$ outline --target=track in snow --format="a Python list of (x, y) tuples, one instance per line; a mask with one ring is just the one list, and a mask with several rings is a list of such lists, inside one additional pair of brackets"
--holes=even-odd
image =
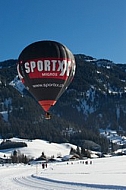
[(28, 176), (26, 177), (14, 178), (13, 180), (21, 186), (24, 186), (29, 188), (30, 189), (35, 189), (50, 190), (76, 190), (76, 189), (81, 190), (83, 190), (87, 187), (83, 188), (85, 187), (80, 185), (75, 184), (77, 185), (73, 184), (73, 186), (71, 182), (71, 184), (60, 182), (56, 181), (58, 182), (54, 182), (51, 180), (42, 178), (38, 178), (33, 176)]
[(97, 189), (106, 190), (104, 189), (109, 190), (124, 190), (124, 187), (120, 186), (107, 185), (91, 184), (85, 184), (77, 183), (67, 182), (52, 180), (47, 178), (39, 177), (32, 175), (30, 176), (21, 177), (17, 178), (13, 178), (14, 181), (17, 185), (18, 183), (21, 188), (22, 186), (22, 190), (25, 188), (27, 188), (33, 190), (51, 190), (99, 190)]

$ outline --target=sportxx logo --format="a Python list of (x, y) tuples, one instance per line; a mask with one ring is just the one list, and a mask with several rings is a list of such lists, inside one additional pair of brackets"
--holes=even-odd
[[(41, 73), (41, 76), (46, 76), (44, 77), (53, 76), (55, 77), (56, 76), (63, 77), (65, 75), (67, 77), (69, 76), (71, 69), (74, 71), (75, 71), (74, 66), (75, 68), (75, 62), (73, 58), (73, 60), (71, 59), (40, 59), (36, 60), (32, 60), (25, 62), (24, 63), (21, 61), (20, 63), (21, 67), (24, 65), (25, 73), (30, 74), (32, 77), (33, 79), (34, 73), (36, 76), (36, 73)], [(23, 64), (22, 66), (22, 62)]]

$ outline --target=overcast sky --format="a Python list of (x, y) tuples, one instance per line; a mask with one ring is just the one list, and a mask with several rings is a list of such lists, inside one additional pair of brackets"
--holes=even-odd
[(98, 59), (108, 59), (116, 63), (126, 63), (126, 0), (0, 0), (0, 62), (9, 59), (17, 59), (22, 50), (28, 45), (36, 41), (45, 40), (54, 40), (59, 42), (67, 46), (71, 50), (73, 54), (79, 54), (79, 53), (91, 56)]

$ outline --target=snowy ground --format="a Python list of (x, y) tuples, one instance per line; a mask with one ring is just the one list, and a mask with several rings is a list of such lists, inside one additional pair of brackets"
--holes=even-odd
[[(54, 156), (57, 157), (58, 155), (65, 156), (63, 155), (68, 155), (70, 152), (71, 147), (75, 149), (76, 149), (76, 146), (68, 143), (64, 143), (60, 144), (56, 143), (50, 143), (47, 141), (42, 140), (38, 139), (32, 140), (32, 141), (25, 139), (16, 138), (12, 138), (8, 140), (10, 140), (16, 142), (25, 142), (27, 145), (27, 147), (20, 148), (16, 149), (18, 150), (22, 153), (30, 157), (31, 158), (37, 158), (41, 156), (42, 152), (48, 157)], [(0, 157), (3, 157), (5, 154), (7, 158), (8, 157), (10, 156), (14, 149), (7, 149), (3, 150), (0, 150)], [(0, 144), (2, 141), (2, 139), (0, 139)]]
[(46, 190), (79, 190), (86, 189), (84, 190), (105, 189), (111, 189), (126, 190), (126, 156), (121, 156), (119, 157), (115, 157), (95, 159), (92, 160), (92, 165), (89, 159), (87, 165), (81, 161), (53, 163), (48, 164), (47, 168), (43, 169), (40, 164), (34, 165), (8, 165), (0, 166), (0, 190), (33, 190), (37, 189)]

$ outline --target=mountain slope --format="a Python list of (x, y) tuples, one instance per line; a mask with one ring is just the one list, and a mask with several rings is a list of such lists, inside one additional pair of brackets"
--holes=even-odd
[(97, 130), (100, 128), (106, 128), (115, 129), (121, 131), (126, 131), (126, 125), (125, 127), (126, 117), (126, 64), (115, 64), (111, 61), (103, 59), (98, 60), (86, 55), (79, 54), (75, 56), (77, 66), (76, 73), (73, 81), (65, 93), (61, 97), (56, 104), (51, 110), (52, 118), (50, 121), (44, 120), (44, 112), (38, 104), (22, 85), (17, 77), (16, 60), (10, 60), (0, 63), (0, 133), (3, 136), (19, 136), (25, 138), (41, 138), (56, 142), (73, 140), (82, 139), (88, 139), (98, 141), (97, 137), (98, 135)]
[[(83, 55), (76, 55), (77, 69), (75, 77), (69, 89), (63, 96), (59, 101), (56, 106), (57, 110), (63, 118), (65, 116), (67, 119), (83, 125), (84, 126), (90, 128), (110, 128), (118, 130), (121, 129), (126, 130), (125, 124), (126, 102), (125, 98), (126, 94), (126, 75), (125, 68), (126, 70), (126, 65), (121, 65), (115, 64), (110, 61), (106, 60), (95, 60), (92, 58), (87, 57)], [(68, 110), (69, 114), (66, 113), (66, 110)]]

